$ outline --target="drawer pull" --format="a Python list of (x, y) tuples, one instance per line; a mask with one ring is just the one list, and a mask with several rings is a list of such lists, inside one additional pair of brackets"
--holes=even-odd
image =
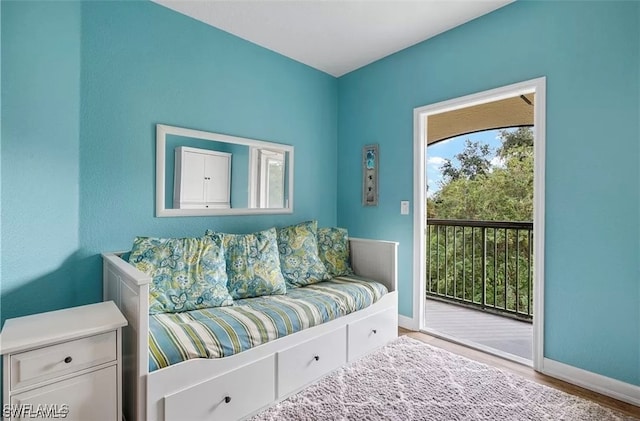
[(319, 361), (319, 358), (321, 358), (317, 355), (316, 355), (313, 357), (315, 361)]
[(230, 403), (231, 399), (231, 397), (227, 396), (224, 398), (224, 402), (226, 403)]
[(375, 329), (373, 329), (372, 332), (373, 334), (377, 334), (377, 330)]
[(67, 364), (72, 362), (72, 358), (71, 356), (67, 356), (64, 360), (65, 363)]

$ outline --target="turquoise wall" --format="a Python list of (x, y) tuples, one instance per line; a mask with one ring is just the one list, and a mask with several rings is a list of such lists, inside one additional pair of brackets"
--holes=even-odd
[[(1, 255), (0, 262), (2, 319), (101, 300), (101, 252), (128, 248), (136, 235), (176, 236), (201, 234), (206, 228), (243, 232), (315, 218), (322, 224), (348, 226), (352, 235), (400, 241), (400, 311), (406, 316), (412, 313), (412, 216), (399, 215), (399, 201), (413, 198), (412, 108), (540, 76), (547, 76), (546, 296), (545, 357), (634, 384), (640, 384), (640, 243), (640, 174), (639, 121), (640, 4), (633, 2), (518, 2), (337, 79), (150, 2), (1, 2), (1, 136)], [(295, 145), (295, 214), (278, 216), (154, 218), (155, 123), (169, 124)], [(361, 207), (361, 146), (371, 143), (381, 144), (380, 206), (371, 208)]]
[[(151, 2), (1, 2), (2, 12), (2, 182), (2, 319), (99, 301), (102, 297), (100, 252), (129, 248), (135, 235), (164, 236), (202, 235), (208, 227), (219, 231), (246, 232), (315, 218), (324, 226), (336, 224), (337, 79)], [(155, 218), (155, 123), (169, 124), (294, 145), (296, 162), (294, 215)]]
[[(80, 277), (93, 280), (95, 288), (99, 288), (101, 264), (98, 252), (129, 247), (135, 235), (174, 236), (201, 235), (207, 227), (220, 231), (244, 232), (316, 218), (323, 225), (336, 224), (337, 81), (333, 77), (150, 2), (82, 2), (82, 47), (81, 88), (82, 108), (80, 156), (80, 259)], [(154, 218), (155, 148), (155, 123), (162, 123), (293, 145), (296, 149), (295, 198), (294, 214), (281, 216)]]
[(79, 183), (80, 109), (80, 4), (64, 2), (2, 2), (1, 42), (2, 68), (2, 95), (1, 195), (2, 219), (1, 291), (2, 321), (8, 317), (55, 309), (96, 300), (98, 295), (76, 276), (79, 244)]
[[(399, 268), (400, 313), (412, 316), (412, 254), (413, 216), (399, 215), (400, 201), (413, 199), (413, 108), (541, 76), (547, 76), (545, 312), (545, 357), (640, 386), (640, 306), (639, 283), (640, 230), (639, 67), (640, 59), (639, 2), (517, 2), (509, 6), (339, 78), (338, 224), (349, 228), (351, 234), (400, 241)], [(361, 207), (361, 146), (371, 143), (380, 144), (380, 205), (374, 209)]]

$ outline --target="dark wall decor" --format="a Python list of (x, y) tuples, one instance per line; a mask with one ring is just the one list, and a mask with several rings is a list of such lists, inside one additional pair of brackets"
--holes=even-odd
[(378, 144), (377, 144), (363, 146), (363, 159), (362, 163), (363, 171), (363, 187), (362, 198), (363, 206), (378, 206), (378, 183), (379, 151)]

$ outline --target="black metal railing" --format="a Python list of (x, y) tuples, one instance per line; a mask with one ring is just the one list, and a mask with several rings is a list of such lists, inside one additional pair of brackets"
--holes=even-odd
[(426, 251), (427, 296), (446, 301), (471, 306), (515, 318), (530, 321), (533, 315), (533, 222), (525, 222), (450, 220), (427, 219)]

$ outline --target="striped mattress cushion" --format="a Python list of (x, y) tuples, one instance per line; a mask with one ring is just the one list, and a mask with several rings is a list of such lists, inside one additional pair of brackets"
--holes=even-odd
[(277, 295), (236, 300), (233, 306), (202, 309), (179, 313), (162, 313), (149, 316), (149, 372), (193, 358), (215, 358), (226, 357), (290, 334), (337, 318), (370, 306), (388, 292), (385, 285), (351, 275), (298, 288), (288, 290), (286, 295)]

